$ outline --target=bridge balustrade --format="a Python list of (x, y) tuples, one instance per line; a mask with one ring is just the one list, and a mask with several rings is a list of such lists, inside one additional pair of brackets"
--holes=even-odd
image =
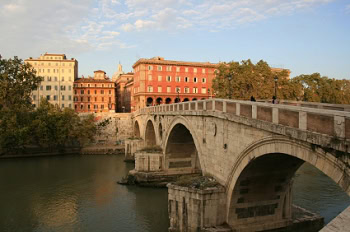
[(191, 102), (186, 102), (164, 105), (155, 106), (144, 108), (136, 112), (136, 114), (142, 113), (140, 114), (175, 112), (178, 114), (183, 114), (187, 111), (221, 112), (231, 115), (242, 116), (248, 118), (255, 119), (281, 125), (309, 131), (344, 139), (350, 139), (350, 106), (344, 105), (325, 104), (315, 103), (308, 103), (288, 101), (280, 102), (283, 104), (273, 104), (266, 102), (256, 102), (236, 100), (218, 99), (210, 99), (208, 100), (202, 100)]

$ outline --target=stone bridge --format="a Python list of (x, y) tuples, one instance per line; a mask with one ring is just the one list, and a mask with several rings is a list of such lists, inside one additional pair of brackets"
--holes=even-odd
[[(150, 172), (160, 172), (168, 175), (175, 174), (198, 173), (215, 178), (223, 187), (205, 198), (208, 203), (194, 204), (193, 199), (198, 199), (198, 195), (169, 198), (169, 213), (171, 218), (177, 216), (171, 214), (186, 214), (187, 219), (182, 218), (171, 220), (170, 229), (184, 231), (196, 231), (200, 228), (226, 224), (234, 231), (259, 231), (284, 227), (290, 225), (292, 219), (291, 212), (292, 208), (291, 191), (295, 172), (305, 162), (310, 163), (328, 176), (350, 196), (350, 115), (347, 108), (335, 107), (319, 104), (315, 107), (285, 102), (282, 104), (218, 99), (198, 101), (167, 105), (162, 105), (141, 109), (133, 114), (134, 136), (140, 138), (136, 150), (146, 147), (159, 146), (163, 152), (145, 157), (136, 162), (135, 170)], [(174, 194), (182, 189), (170, 186), (168, 191)], [(191, 199), (194, 205), (189, 208), (188, 203)], [(200, 216), (193, 216), (199, 212)]]

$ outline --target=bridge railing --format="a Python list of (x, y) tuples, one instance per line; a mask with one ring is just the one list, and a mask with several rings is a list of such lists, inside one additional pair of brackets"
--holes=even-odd
[[(259, 120), (290, 127), (328, 135), (342, 139), (340, 138), (350, 139), (350, 113), (344, 106), (342, 111), (335, 110), (335, 108), (330, 109), (309, 107), (305, 105), (310, 103), (299, 103), (304, 105), (297, 106), (286, 104), (274, 104), (262, 102), (256, 102), (235, 100), (219, 99), (209, 99), (207, 100), (203, 100), (156, 106), (140, 109), (137, 113), (145, 114), (146, 113), (160, 113), (164, 112), (183, 114), (190, 114), (186, 111), (205, 111), (220, 112), (231, 115), (242, 116), (248, 118)], [(313, 102), (313, 106), (318, 105)], [(326, 104), (325, 107), (331, 107)], [(335, 107), (336, 105), (331, 106)]]

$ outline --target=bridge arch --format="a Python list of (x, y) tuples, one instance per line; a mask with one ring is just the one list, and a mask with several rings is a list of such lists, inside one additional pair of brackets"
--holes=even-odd
[(184, 117), (180, 116), (173, 119), (164, 136), (165, 137), (164, 144), (164, 151), (166, 164), (165, 165), (168, 172), (174, 172), (179, 171), (182, 173), (193, 173), (203, 171), (205, 170), (203, 163), (200, 159), (201, 150), (200, 149), (198, 138), (194, 132), (190, 124)]
[(306, 161), (317, 168), (329, 177), (336, 183), (350, 196), (349, 177), (348, 173), (341, 170), (346, 170), (345, 165), (338, 160), (332, 155), (324, 151), (320, 148), (314, 148), (304, 142), (293, 140), (278, 136), (271, 136), (258, 141), (246, 148), (238, 157), (226, 183), (227, 189), (227, 222), (232, 227), (239, 228), (249, 221), (250, 225), (256, 224), (258, 227), (265, 222), (270, 220), (271, 226), (280, 226), (291, 221), (291, 200), (292, 178), (299, 167)]
[(141, 132), (139, 122), (136, 120), (135, 120), (133, 129), (133, 133), (134, 137), (140, 138), (141, 136), (140, 130)]
[(151, 119), (148, 119), (146, 125), (144, 137), (145, 138), (145, 142), (146, 146), (155, 146), (157, 144), (155, 128), (154, 123)]

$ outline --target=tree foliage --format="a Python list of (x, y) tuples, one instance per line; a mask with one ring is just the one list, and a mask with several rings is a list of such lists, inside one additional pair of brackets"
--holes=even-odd
[(257, 99), (271, 99), (274, 94), (275, 84), (274, 80), (277, 76), (276, 90), (277, 88), (277, 97), (281, 99), (303, 101), (327, 103), (340, 104), (350, 104), (350, 81), (334, 79), (322, 76), (318, 73), (314, 73), (310, 75), (302, 75), (289, 79), (289, 73), (285, 70), (273, 70), (266, 62), (262, 60), (255, 64), (248, 60), (240, 62), (221, 63), (216, 72), (216, 77), (213, 81), (213, 89), (217, 98), (228, 98), (246, 100), (253, 96)]
[(23, 110), (23, 108), (31, 108), (31, 95), (32, 91), (36, 89), (42, 80), (42, 77), (36, 76), (36, 72), (30, 64), (26, 64), (20, 59), (16, 57), (12, 59), (0, 59), (0, 110), (2, 109)]
[(217, 98), (227, 98), (247, 100), (252, 96), (259, 99), (270, 99), (274, 93), (274, 79), (276, 75), (278, 78), (278, 86), (284, 86), (288, 81), (288, 75), (287, 71), (273, 72), (267, 63), (261, 60), (257, 64), (253, 64), (249, 59), (245, 61), (240, 62), (221, 63), (218, 68), (216, 73), (216, 77), (213, 81), (213, 88)]
[(52, 105), (45, 99), (41, 99), (41, 103), (37, 109), (33, 108), (31, 102), (31, 92), (37, 88), (42, 78), (36, 76), (36, 72), (29, 64), (25, 64), (16, 57), (13, 59), (0, 59), (0, 154), (15, 152), (19, 150), (23, 150), (28, 146), (37, 146), (45, 148), (62, 150), (67, 147), (82, 145), (93, 140), (94, 136), (98, 130), (104, 128), (95, 123), (93, 114), (81, 117), (73, 110), (68, 108), (61, 109), (57, 106)]

